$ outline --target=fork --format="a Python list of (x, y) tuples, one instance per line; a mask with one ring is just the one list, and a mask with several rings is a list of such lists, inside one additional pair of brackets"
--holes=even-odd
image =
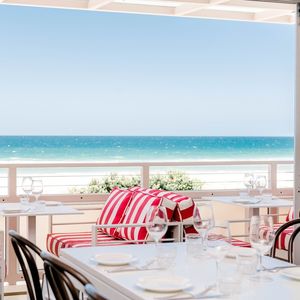
[[(215, 284), (205, 287), (203, 290), (199, 291), (201, 292), (197, 291), (192, 292), (194, 291), (186, 292), (188, 291), (180, 292), (170, 296), (166, 296), (154, 298), (157, 300), (178, 300), (193, 299), (210, 298), (211, 296), (206, 296), (207, 293), (215, 287)], [(213, 295), (213, 296), (214, 297), (218, 297), (218, 295)]]

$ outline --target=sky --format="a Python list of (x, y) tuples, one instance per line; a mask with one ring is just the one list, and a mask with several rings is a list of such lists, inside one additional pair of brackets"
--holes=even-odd
[(293, 136), (294, 118), (293, 114), (295, 61), (294, 25), (285, 25), (141, 15), (53, 9), (0, 5), (0, 135), (171, 135), (194, 136)]

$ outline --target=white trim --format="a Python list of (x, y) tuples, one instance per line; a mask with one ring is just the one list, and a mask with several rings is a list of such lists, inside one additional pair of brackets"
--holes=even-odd
[[(295, 188), (294, 193), (295, 218), (299, 217), (298, 213), (300, 209), (300, 17), (299, 12), (300, 8), (300, 4), (297, 4), (297, 9), (298, 13), (296, 15), (296, 56), (295, 93), (295, 107), (294, 111), (295, 121), (295, 152), (294, 150), (295, 155), (294, 176), (294, 184)], [(295, 240), (294, 260), (296, 264), (300, 264), (300, 243), (299, 238)]]
[(15, 5), (54, 8), (75, 9), (100, 11), (142, 14), (148, 14), (170, 16), (177, 16), (199, 18), (220, 19), (259, 22), (284, 23), (289, 24), (294, 23), (294, 19), (295, 5), (286, 3), (278, 3), (251, 1), (230, 0), (0, 0), (0, 3), (7, 5)]

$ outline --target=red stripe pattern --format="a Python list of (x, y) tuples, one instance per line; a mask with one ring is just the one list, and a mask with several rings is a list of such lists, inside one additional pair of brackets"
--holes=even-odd
[(289, 210), (287, 217), (286, 215), (286, 220), (287, 222), (293, 220), (294, 218), (294, 207), (291, 207)]
[[(279, 249), (284, 250), (288, 250), (288, 246), (290, 238), (294, 230), (294, 227), (292, 226), (283, 231), (279, 236), (278, 243), (277, 241), (276, 248)], [(268, 234), (268, 229), (266, 228), (262, 228), (260, 234), (264, 235)], [(277, 231), (280, 226), (284, 224), (278, 223), (280, 224), (274, 224), (274, 230)]]
[(246, 247), (250, 248), (251, 246), (252, 245), (248, 242), (240, 240), (233, 238), (231, 238), (231, 243), (233, 246)]
[[(172, 218), (175, 221), (186, 221), (192, 223), (193, 223), (193, 213), (195, 205), (195, 204), (192, 198), (169, 191), (160, 190), (154, 189), (146, 189), (139, 187), (134, 187), (129, 190), (138, 192), (137, 191), (146, 193), (159, 197), (165, 198), (170, 200), (176, 203), (176, 207)], [(184, 228), (185, 233), (197, 233), (196, 229), (192, 226), (185, 225)]]
[[(166, 207), (167, 212), (169, 221), (171, 220), (174, 210), (177, 204), (165, 198), (162, 198), (140, 192), (133, 193), (132, 199), (127, 211), (124, 219), (123, 224), (130, 224), (145, 223), (145, 219), (150, 206), (157, 206), (161, 205)], [(118, 237), (123, 239), (130, 240), (146, 240), (148, 236), (147, 231), (145, 227), (128, 227), (126, 228), (122, 228), (118, 229), (119, 235)]]
[[(175, 221), (180, 221), (178, 222), (186, 221), (192, 223), (193, 223), (193, 213), (195, 205), (193, 199), (187, 196), (182, 195), (171, 192), (163, 191), (159, 191), (159, 193), (155, 192), (155, 194), (159, 197), (163, 197), (175, 202), (177, 204), (174, 212), (173, 219)], [(193, 225), (184, 225), (184, 229), (185, 233), (197, 233), (197, 232)]]
[[(83, 247), (90, 247), (92, 238), (91, 232), (78, 232), (76, 233), (56, 233), (48, 234), (46, 243), (48, 251), (58, 256), (59, 256), (60, 249), (66, 248)], [(99, 232), (97, 236), (97, 243), (101, 243), (101, 245), (105, 246), (118, 245), (122, 245), (125, 243), (121, 241), (119, 244), (111, 243), (111, 241), (116, 241), (116, 239), (104, 233)]]
[[(97, 225), (101, 225), (118, 224), (122, 222), (125, 216), (126, 210), (129, 205), (133, 192), (127, 190), (123, 190), (116, 187), (111, 193), (108, 198), (101, 212), (100, 216), (97, 221)], [(103, 230), (103, 232), (111, 236), (116, 237), (116, 228), (108, 228)]]

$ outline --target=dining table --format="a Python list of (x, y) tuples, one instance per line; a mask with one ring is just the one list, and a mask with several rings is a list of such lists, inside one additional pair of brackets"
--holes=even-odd
[[(157, 253), (156, 246), (152, 244), (144, 244), (117, 246), (107, 246), (63, 249), (60, 254), (61, 259), (85, 275), (106, 299), (117, 300), (152, 300), (181, 298), (192, 299), (220, 299), (263, 300), (267, 299), (278, 300), (286, 299), (293, 300), (299, 299), (300, 291), (300, 269), (280, 260), (266, 256), (263, 257), (263, 265), (267, 270), (262, 272), (267, 280), (252, 280), (254, 276), (246, 275), (236, 276), (236, 281), (228, 283), (231, 291), (229, 295), (216, 290), (217, 276), (215, 259), (206, 254), (194, 257), (189, 254), (186, 243), (168, 243), (163, 246), (177, 252), (174, 261), (161, 268), (149, 267), (152, 261), (157, 262)], [(237, 261), (234, 255), (228, 255), (221, 263), (227, 271), (237, 272)], [(124, 266), (115, 265), (104, 259), (107, 255), (114, 257), (127, 256), (131, 258)], [(295, 270), (292, 277), (286, 270)], [(170, 282), (175, 284), (170, 288)], [(220, 273), (217, 278), (222, 279)], [(184, 294), (177, 294), (178, 290)], [(194, 293), (193, 297), (188, 293)], [(229, 279), (225, 275), (224, 279)], [(202, 296), (198, 295), (202, 292)]]
[(80, 215), (84, 213), (69, 205), (65, 205), (59, 201), (43, 201), (40, 203), (31, 202), (25, 205), (19, 202), (11, 203), (4, 203), (0, 204), (0, 216), (4, 218), (5, 222), (5, 229), (6, 251), (5, 257), (7, 262), (6, 281), (14, 285), (19, 278), (15, 271), (18, 267), (16, 257), (15, 257), (13, 248), (10, 242), (10, 239), (8, 235), (8, 231), (12, 229), (17, 231), (20, 224), (20, 218), (24, 216), (27, 220), (27, 227), (26, 225), (28, 239), (36, 245), (36, 237), (39, 230), (37, 227), (37, 218), (41, 216), (49, 216), (47, 217), (62, 215)]
[(243, 196), (239, 195), (237, 196), (221, 196), (203, 197), (202, 201), (203, 200), (208, 201), (215, 201), (220, 203), (229, 205), (233, 205), (245, 208), (246, 212), (246, 218), (250, 218), (253, 216), (258, 216), (260, 213), (260, 209), (265, 208), (269, 209), (290, 208), (294, 205), (292, 199), (282, 199), (271, 195), (269, 196), (247, 196), (249, 195)]

